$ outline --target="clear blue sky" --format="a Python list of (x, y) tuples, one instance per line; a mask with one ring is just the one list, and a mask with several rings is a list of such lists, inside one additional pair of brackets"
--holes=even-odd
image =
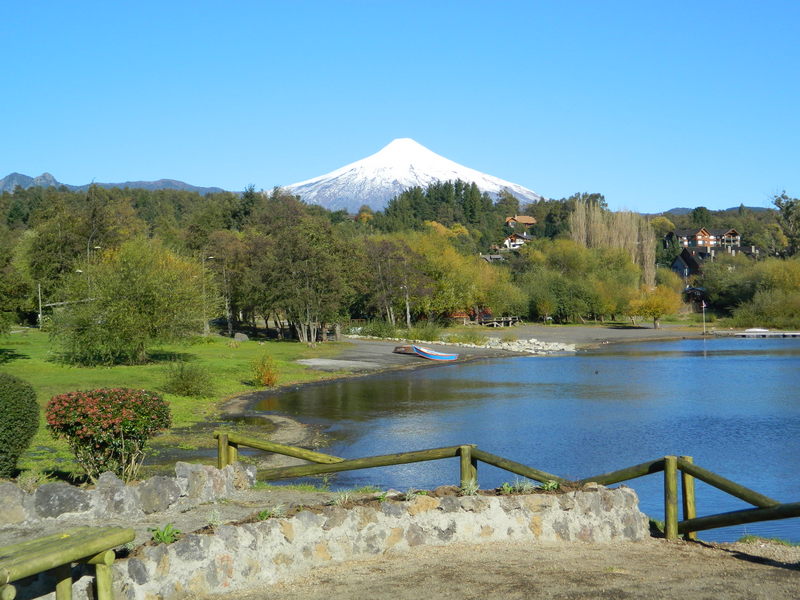
[(611, 207), (655, 212), (678, 206), (768, 206), (771, 195), (782, 190), (800, 197), (800, 3), (796, 1), (474, 2), (401, 1), (237, 2), (184, 1), (86, 2), (8, 0), (2, 10), (0, 53), (5, 88), (1, 96), (0, 177), (14, 171), (34, 176), (46, 171), (68, 184), (173, 178), (197, 185), (240, 190), (250, 183), (263, 190), (317, 176), (373, 153), (396, 137), (411, 137), (436, 152), (469, 167), (524, 185), (547, 197), (558, 198), (580, 191), (604, 193)]

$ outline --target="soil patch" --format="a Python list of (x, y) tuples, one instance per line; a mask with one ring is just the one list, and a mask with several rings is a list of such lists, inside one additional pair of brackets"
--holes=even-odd
[(580, 600), (601, 598), (616, 599), (660, 598), (665, 599), (788, 600), (800, 597), (800, 549), (771, 544), (739, 544), (717, 545), (651, 539), (640, 543), (544, 545), (514, 542), (415, 548), (408, 552), (339, 564), (317, 570), (310, 575), (293, 581), (264, 587), (256, 591), (213, 597), (243, 600), (327, 600), (331, 598), (416, 600), (421, 596), (431, 600), (500, 598), (505, 599), (539, 598)]

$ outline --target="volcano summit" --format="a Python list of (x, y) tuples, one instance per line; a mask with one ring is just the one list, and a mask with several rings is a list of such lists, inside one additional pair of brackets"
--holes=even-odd
[(459, 179), (468, 183), (474, 182), (480, 190), (495, 198), (505, 189), (523, 202), (539, 201), (542, 197), (533, 191), (521, 186), (458, 164), (433, 152), (410, 138), (400, 138), (393, 141), (375, 154), (318, 177), (286, 186), (286, 190), (301, 197), (307, 203), (320, 205), (330, 210), (346, 210), (353, 214), (363, 205), (368, 205), (374, 210), (382, 210), (392, 198), (409, 188), (417, 186), (424, 188), (437, 181), (453, 181)]

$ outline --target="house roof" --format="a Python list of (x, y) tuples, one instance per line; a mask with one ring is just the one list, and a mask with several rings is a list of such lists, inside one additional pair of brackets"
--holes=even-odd
[(537, 220), (533, 217), (525, 215), (516, 215), (512, 217), (507, 217), (505, 221), (507, 225), (508, 224), (514, 222), (524, 225), (533, 225), (537, 223)]

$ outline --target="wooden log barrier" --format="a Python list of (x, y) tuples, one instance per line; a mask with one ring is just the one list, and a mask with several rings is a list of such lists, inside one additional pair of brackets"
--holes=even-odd
[(263, 479), (270, 480), (299, 477), (346, 471), (427, 461), (455, 457), (459, 456), (461, 445), (448, 447), (370, 457), (339, 462), (331, 464), (322, 464), (297, 466), (267, 469), (260, 473)]
[(678, 466), (682, 471), (691, 475), (725, 492), (760, 508), (766, 508), (776, 506), (780, 504), (778, 501), (773, 499), (718, 475), (715, 473), (682, 459), (678, 459)]
[(13, 600), (17, 592), (12, 583), (21, 579), (47, 571), (54, 571), (56, 579), (56, 600), (70, 600), (72, 595), (71, 566), (73, 562), (84, 562), (95, 565), (96, 569), (97, 600), (112, 600), (112, 584), (110, 568), (115, 558), (113, 548), (133, 541), (135, 537), (135, 530), (115, 527), (78, 527), (55, 534), (7, 546), (0, 548), (0, 600)]
[(800, 502), (788, 503), (766, 508), (753, 508), (686, 520), (679, 523), (678, 528), (679, 533), (686, 533), (692, 531), (699, 531), (755, 522), (800, 517)]
[(471, 452), (472, 457), (483, 462), (542, 483), (549, 481), (556, 481), (560, 483), (565, 481), (562, 477), (529, 467), (520, 463), (503, 458), (475, 448)]
[(651, 474), (663, 471), (664, 467), (664, 459), (661, 458), (649, 461), (620, 470), (581, 479), (577, 483), (595, 482), (601, 485), (609, 485)]
[(276, 453), (306, 460), (316, 463), (327, 464), (342, 462), (342, 458), (305, 449), (248, 437), (233, 433), (215, 433), (214, 437), (218, 439), (218, 468), (222, 468), (238, 459), (238, 446), (244, 446), (265, 451)]

